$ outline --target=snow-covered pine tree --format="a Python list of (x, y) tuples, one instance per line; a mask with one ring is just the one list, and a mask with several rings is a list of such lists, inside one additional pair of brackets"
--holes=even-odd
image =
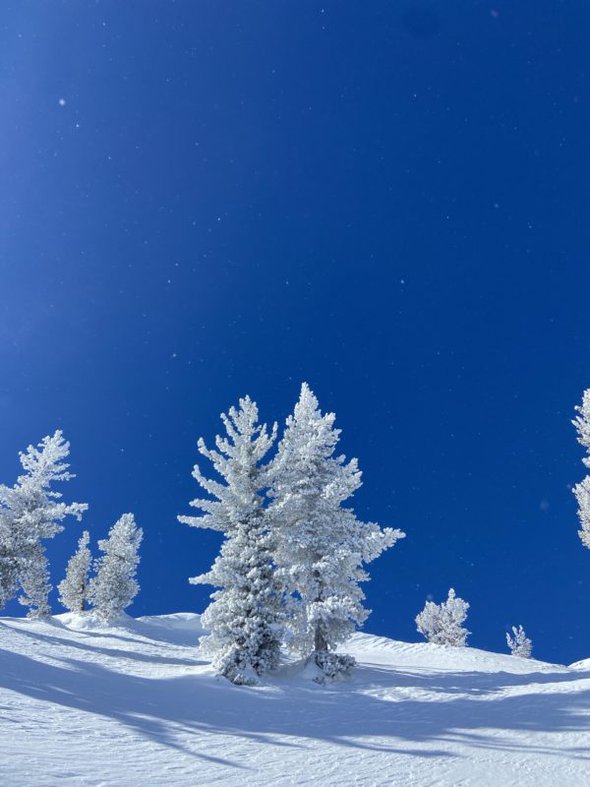
[[(573, 491), (578, 504), (578, 515), (581, 527), (578, 532), (582, 543), (590, 549), (590, 476), (586, 475), (582, 481), (573, 487)], [(582, 459), (585, 466), (590, 469), (590, 389), (585, 389), (581, 406), (576, 406), (577, 416), (572, 422), (576, 428), (578, 435), (578, 441), (586, 450), (588, 455)]]
[(98, 540), (98, 547), (104, 554), (95, 561), (96, 575), (89, 582), (88, 599), (97, 617), (107, 623), (115, 621), (131, 603), (139, 591), (139, 586), (136, 578), (136, 571), (140, 560), (138, 552), (144, 532), (137, 526), (133, 514), (127, 513), (122, 515), (110, 530), (107, 539)]
[(511, 637), (509, 633), (506, 633), (506, 641), (512, 655), (524, 658), (530, 658), (532, 653), (532, 641), (527, 636), (521, 624), (517, 627), (512, 626), (513, 637)]
[(16, 595), (18, 589), (19, 557), (21, 551), (18, 547), (11, 511), (5, 506), (2, 500), (2, 487), (0, 487), (0, 610)]
[(467, 611), (470, 605), (462, 599), (456, 596), (455, 592), (452, 587), (448, 593), (448, 599), (439, 605), (431, 601), (427, 601), (423, 610), (416, 617), (417, 630), (431, 643), (460, 647), (465, 647), (467, 637), (470, 632), (462, 625), (467, 617)]
[(217, 450), (207, 448), (202, 438), (198, 442), (198, 451), (210, 461), (223, 482), (205, 478), (197, 465), (193, 471), (193, 477), (212, 499), (195, 499), (189, 504), (203, 512), (200, 516), (180, 516), (178, 520), (191, 526), (219, 531), (225, 537), (220, 554), (209, 571), (190, 580), (192, 584), (208, 584), (219, 588), (210, 596), (213, 600), (202, 616), (202, 624), (209, 633), (201, 641), (201, 651), (211, 657), (217, 672), (236, 684), (253, 683), (261, 675), (278, 665), (284, 609), (282, 588), (276, 579), (272, 562), (273, 530), (268, 510), (264, 505), (265, 492), (269, 485), (268, 467), (261, 464), (276, 439), (276, 423), (269, 432), (266, 425), (258, 423), (258, 407), (248, 396), (239, 400), (239, 406), (221, 415), (227, 436), (217, 436), (215, 440)]
[(348, 671), (355, 661), (349, 657), (334, 653), (336, 646), (346, 640), (365, 620), (370, 612), (363, 607), (364, 594), (359, 585), (369, 577), (363, 566), (376, 558), (405, 534), (397, 530), (359, 521), (351, 508), (342, 505), (361, 485), (361, 477), (356, 458), (346, 462), (345, 456), (334, 456), (341, 430), (334, 428), (335, 414), (322, 414), (317, 399), (305, 382), (293, 414), (287, 418), (286, 428), (273, 464), (270, 495), (273, 500), (271, 511), (276, 521), (277, 544), (275, 554), (279, 574), (290, 594), (290, 615), (291, 647), (305, 656), (310, 656), (328, 678)]
[(73, 612), (81, 613), (86, 611), (89, 587), (89, 577), (92, 561), (92, 556), (89, 546), (90, 535), (88, 531), (84, 531), (78, 543), (78, 548), (68, 562), (64, 579), (58, 585), (60, 603), (67, 609)]
[(88, 505), (78, 503), (66, 504), (61, 501), (62, 494), (53, 489), (53, 483), (69, 480), (75, 476), (68, 471), (69, 465), (64, 461), (69, 455), (69, 443), (65, 440), (61, 431), (57, 430), (52, 436), (47, 436), (35, 447), (30, 445), (19, 457), (24, 471), (12, 488), (0, 484), (0, 603), (4, 604), (14, 596), (20, 586), (25, 594), (18, 600), (29, 608), (28, 617), (48, 617), (51, 613), (48, 598), (51, 588), (48, 565), (43, 541), (53, 537), (63, 530), (62, 520), (71, 515), (80, 520)]

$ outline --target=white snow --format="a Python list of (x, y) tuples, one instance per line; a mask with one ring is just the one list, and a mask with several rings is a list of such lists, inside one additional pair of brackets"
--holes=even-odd
[(298, 664), (289, 663), (260, 687), (238, 687), (215, 677), (209, 665), (199, 660), (194, 647), (201, 632), (198, 616), (190, 613), (119, 620), (119, 625), (101, 629), (89, 619), (68, 612), (48, 622), (0, 618), (0, 782), (3, 787), (39, 787), (51, 785), (135, 786), (268, 785), (497, 785), (573, 786), (590, 784), (590, 659), (570, 668), (467, 648), (405, 643), (357, 633), (345, 648), (360, 662), (352, 679), (319, 687)]

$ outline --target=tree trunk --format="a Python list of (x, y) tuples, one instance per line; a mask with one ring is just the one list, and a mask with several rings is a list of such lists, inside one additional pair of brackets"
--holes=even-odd
[(327, 651), (327, 642), (319, 624), (315, 628), (314, 643), (314, 651), (317, 652)]

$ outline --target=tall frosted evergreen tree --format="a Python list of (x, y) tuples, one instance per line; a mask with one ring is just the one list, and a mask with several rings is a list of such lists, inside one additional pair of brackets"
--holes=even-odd
[(269, 485), (268, 467), (261, 464), (276, 439), (276, 425), (269, 431), (266, 425), (258, 423), (258, 407), (248, 396), (239, 400), (239, 406), (221, 415), (226, 434), (215, 438), (216, 449), (209, 449), (201, 438), (198, 442), (199, 453), (211, 462), (222, 481), (212, 480), (205, 477), (197, 465), (193, 471), (194, 478), (210, 497), (193, 500), (190, 505), (203, 512), (198, 516), (180, 516), (178, 520), (191, 526), (209, 529), (222, 533), (225, 538), (219, 555), (209, 571), (190, 580), (194, 584), (208, 584), (219, 588), (211, 595), (212, 601), (202, 616), (203, 625), (209, 633), (201, 642), (201, 651), (211, 657), (218, 672), (236, 684), (252, 683), (265, 672), (276, 667), (279, 657), (283, 608), (281, 587), (273, 573), (273, 527), (265, 503), (265, 492)]
[(328, 675), (347, 670), (352, 660), (330, 653), (364, 622), (370, 612), (363, 607), (364, 594), (359, 584), (369, 578), (364, 567), (406, 534), (400, 531), (360, 521), (352, 509), (342, 505), (361, 485), (361, 475), (356, 458), (347, 462), (344, 456), (335, 454), (341, 430), (334, 428), (335, 414), (322, 414), (317, 399), (305, 382), (293, 414), (287, 419), (285, 432), (272, 467), (271, 498), (277, 536), (275, 557), (281, 577), (290, 593), (290, 624), (292, 646), (304, 655), (314, 654), (315, 662)]
[(58, 584), (59, 600), (64, 607), (73, 612), (81, 613), (86, 611), (89, 588), (89, 575), (92, 563), (92, 554), (89, 548), (89, 542), (90, 536), (88, 531), (84, 531), (78, 543), (78, 548), (68, 562), (64, 579)]
[(94, 612), (103, 622), (114, 622), (132, 602), (139, 590), (139, 585), (136, 579), (136, 571), (140, 560), (139, 549), (143, 536), (143, 530), (137, 526), (133, 514), (127, 513), (122, 515), (109, 531), (108, 538), (99, 540), (98, 545), (103, 554), (96, 562), (96, 576), (91, 579), (89, 587), (88, 597)]
[(77, 503), (67, 504), (61, 501), (62, 494), (53, 488), (54, 483), (71, 480), (75, 476), (67, 470), (69, 466), (65, 461), (69, 455), (69, 443), (65, 440), (61, 431), (57, 430), (52, 436), (47, 436), (36, 446), (30, 446), (18, 456), (24, 471), (12, 488), (0, 484), (0, 603), (4, 604), (16, 595), (20, 586), (24, 594), (18, 600), (29, 608), (28, 617), (48, 617), (51, 613), (48, 598), (51, 588), (47, 558), (43, 542), (53, 537), (64, 529), (61, 523), (68, 515), (80, 520), (88, 505)]
[[(578, 515), (581, 527), (578, 532), (583, 545), (590, 549), (590, 475), (586, 475), (582, 481), (573, 487), (573, 491), (578, 504)], [(587, 455), (582, 460), (586, 467), (590, 469), (590, 389), (585, 389), (581, 406), (576, 407), (578, 415), (572, 422), (576, 428), (578, 435), (578, 442), (586, 449)]]

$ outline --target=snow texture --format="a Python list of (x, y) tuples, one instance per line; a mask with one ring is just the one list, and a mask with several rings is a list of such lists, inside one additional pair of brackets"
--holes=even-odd
[(570, 668), (467, 648), (447, 648), (426, 643), (409, 644), (356, 633), (345, 647), (359, 663), (351, 678), (319, 687), (298, 662), (287, 662), (260, 687), (238, 687), (216, 678), (211, 664), (199, 660), (195, 646), (202, 633), (197, 615), (186, 613), (133, 620), (125, 616), (116, 627), (99, 627), (87, 616), (64, 613), (49, 621), (0, 618), (0, 761), (2, 787), (129, 787), (260, 786), (265, 785), (346, 785), (410, 787), (553, 787), (558, 784), (574, 787), (587, 786), (590, 755), (590, 658)]

